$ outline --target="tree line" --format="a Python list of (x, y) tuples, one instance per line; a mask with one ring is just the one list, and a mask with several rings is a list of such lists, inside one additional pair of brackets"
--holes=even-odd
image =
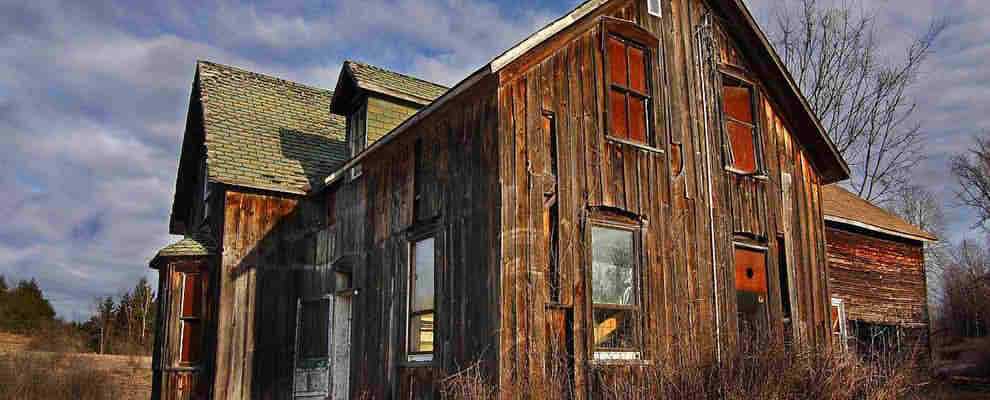
[(107, 354), (150, 355), (154, 342), (154, 330), (157, 308), (157, 296), (145, 277), (140, 278), (134, 287), (116, 296), (100, 297), (94, 301), (94, 313), (84, 322), (65, 321), (57, 317), (53, 307), (35, 280), (21, 280), (13, 287), (9, 287), (4, 276), (0, 275), (0, 331), (32, 337), (29, 347), (36, 350), (87, 352)]

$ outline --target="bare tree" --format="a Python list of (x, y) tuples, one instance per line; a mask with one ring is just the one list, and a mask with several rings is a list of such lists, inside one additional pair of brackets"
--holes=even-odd
[(952, 172), (959, 184), (957, 195), (962, 204), (978, 211), (978, 218), (973, 227), (981, 226), (984, 230), (990, 232), (990, 187), (990, 132), (984, 132), (982, 136), (974, 139), (975, 146), (966, 153), (955, 156), (950, 163)]
[(771, 31), (772, 41), (820, 120), (853, 171), (851, 187), (861, 198), (880, 203), (889, 200), (896, 188), (906, 183), (912, 167), (923, 159), (921, 125), (910, 118), (916, 107), (908, 92), (918, 78), (920, 70), (934, 43), (947, 24), (946, 20), (936, 20), (904, 50), (904, 59), (896, 60), (883, 53), (877, 40), (876, 18), (868, 12), (854, 9), (852, 3), (824, 6), (817, 0), (796, 0), (775, 4), (776, 10)]

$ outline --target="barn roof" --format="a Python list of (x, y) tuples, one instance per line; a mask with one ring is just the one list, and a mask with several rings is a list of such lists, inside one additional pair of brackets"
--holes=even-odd
[(863, 228), (872, 231), (920, 241), (938, 241), (937, 237), (906, 221), (894, 214), (881, 208), (837, 185), (823, 186), (823, 210), (826, 221)]

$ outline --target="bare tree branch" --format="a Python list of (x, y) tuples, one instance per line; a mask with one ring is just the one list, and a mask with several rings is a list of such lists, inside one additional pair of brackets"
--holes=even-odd
[(937, 39), (947, 26), (947, 20), (933, 20), (926, 31), (913, 41), (905, 50), (904, 58), (898, 61), (881, 54), (877, 40), (876, 18), (867, 12), (855, 9), (851, 2), (833, 6), (824, 6), (817, 0), (793, 0), (777, 8), (771, 33), (774, 44), (838, 149), (850, 165), (854, 176), (849, 186), (862, 197), (881, 204), (889, 200), (897, 188), (907, 184), (911, 168), (925, 157), (922, 151), (923, 137), (920, 124), (910, 122), (917, 105), (907, 94), (919, 76), (920, 69)]

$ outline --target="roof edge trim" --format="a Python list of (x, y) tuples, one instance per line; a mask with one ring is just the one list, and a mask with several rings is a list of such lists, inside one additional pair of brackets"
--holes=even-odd
[(610, 0), (590, 0), (580, 5), (567, 14), (559, 18), (510, 48), (502, 54), (492, 60), (490, 64), (492, 73), (496, 73), (529, 51), (538, 46), (551, 37), (562, 31), (609, 1)]
[(312, 191), (318, 192), (331, 185), (345, 175), (347, 171), (357, 165), (370, 154), (392, 141), (399, 135), (427, 117), (454, 98), (472, 87), (484, 78), (492, 73), (491, 65), (488, 64), (467, 77), (430, 104), (406, 120), (383, 137), (378, 140), (341, 166), (333, 173), (323, 180), (324, 186)]
[(862, 222), (835, 216), (826, 215), (825, 218), (826, 221), (860, 228), (881, 233), (892, 236), (918, 241), (928, 243), (938, 242), (939, 240), (933, 237), (926, 237), (900, 232), (893, 230)]

